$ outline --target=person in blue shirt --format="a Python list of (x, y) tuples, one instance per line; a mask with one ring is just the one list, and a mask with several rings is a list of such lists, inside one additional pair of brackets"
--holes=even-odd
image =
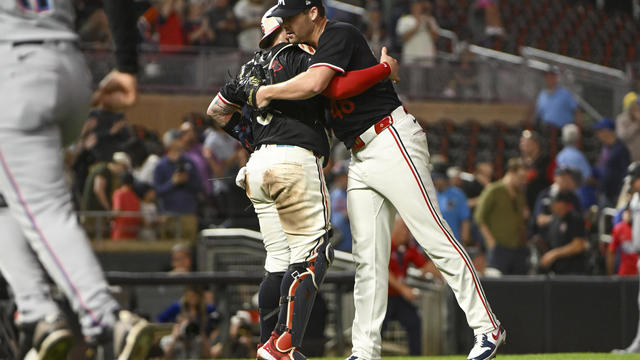
[(559, 85), (558, 80), (559, 70), (553, 65), (545, 74), (545, 88), (539, 94), (537, 99), (535, 111), (537, 116), (543, 124), (553, 125), (560, 128), (567, 124), (574, 122), (576, 116), (580, 116), (577, 110), (578, 104), (569, 90)]
[(173, 224), (169, 223), (166, 230), (170, 232), (176, 230), (175, 236), (180, 235), (183, 239), (194, 240), (197, 232), (197, 212), (198, 196), (202, 189), (202, 184), (194, 164), (183, 155), (183, 145), (180, 138), (180, 133), (173, 128), (164, 135), (163, 140), (167, 153), (159, 162), (155, 168), (153, 185), (158, 197), (159, 207), (160, 212), (173, 216), (179, 217), (170, 219), (180, 221)]
[(442, 214), (444, 218), (449, 225), (457, 240), (464, 244), (468, 244), (470, 239), (470, 220), (471, 214), (467, 202), (467, 197), (461, 189), (451, 185), (447, 173), (447, 165), (443, 163), (438, 163), (433, 165), (432, 176), (434, 186), (437, 192), (438, 203)]
[(594, 169), (595, 177), (597, 178), (600, 192), (600, 205), (610, 207), (615, 207), (619, 195), (623, 184), (624, 176), (631, 161), (631, 156), (629, 151), (625, 144), (616, 136), (615, 129), (615, 124), (611, 119), (603, 118), (594, 125), (594, 129), (597, 137), (602, 144), (602, 148), (596, 165)]
[(348, 162), (344, 161), (335, 164), (332, 169), (332, 173), (335, 177), (330, 192), (331, 212), (331, 216), (330, 220), (333, 228), (338, 229), (340, 236), (340, 241), (334, 247), (334, 249), (348, 252), (352, 252), (352, 237), (350, 228), (350, 224), (347, 212), (347, 186)]
[(584, 180), (591, 178), (592, 172), (591, 167), (585, 156), (577, 147), (577, 145), (580, 139), (580, 131), (577, 125), (573, 124), (567, 124), (562, 129), (562, 140), (564, 147), (556, 156), (556, 166), (577, 169), (581, 172), (582, 178)]

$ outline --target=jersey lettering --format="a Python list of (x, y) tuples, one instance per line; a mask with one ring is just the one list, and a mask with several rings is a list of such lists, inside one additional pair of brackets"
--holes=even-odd
[(25, 10), (30, 10), (36, 12), (42, 12), (46, 11), (51, 10), (51, 7), (50, 0), (17, 0), (20, 7), (21, 8)]
[(336, 119), (337, 118), (343, 119), (345, 114), (350, 114), (355, 110), (355, 106), (354, 102), (347, 99), (343, 100), (331, 100), (330, 104), (331, 114), (332, 118)]
[(272, 64), (271, 69), (273, 71), (273, 75), (275, 79), (275, 77), (277, 72), (283, 69), (283, 67), (281, 63), (280, 64), (278, 60), (274, 60)]

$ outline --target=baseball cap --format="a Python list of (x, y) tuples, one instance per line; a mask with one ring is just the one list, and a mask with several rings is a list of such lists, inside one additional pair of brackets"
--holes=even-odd
[(623, 99), (623, 109), (628, 109), (631, 105), (639, 100), (638, 97), (637, 93), (633, 92), (630, 92), (626, 94)]
[(615, 130), (615, 124), (611, 119), (604, 117), (599, 121), (594, 124), (593, 129), (596, 130), (601, 130), (606, 129), (611, 130)]
[(115, 152), (112, 157), (113, 162), (121, 164), (125, 166), (127, 170), (131, 169), (132, 167), (130, 156), (127, 153), (123, 152)]
[(277, 5), (267, 10), (263, 16), (261, 20), (261, 31), (263, 36), (259, 42), (259, 46), (262, 50), (268, 47), (268, 43), (270, 43), (274, 33), (281, 27), (282, 22), (282, 18), (275, 16), (271, 16), (272, 12), (276, 10)]
[(315, 6), (322, 6), (322, 0), (278, 0), (278, 4), (273, 12), (268, 16), (273, 17), (278, 17), (285, 18), (294, 16), (303, 11), (307, 9), (311, 8)]

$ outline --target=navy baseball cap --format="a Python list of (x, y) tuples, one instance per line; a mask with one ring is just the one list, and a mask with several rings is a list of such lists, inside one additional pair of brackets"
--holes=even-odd
[(322, 5), (322, 0), (278, 0), (278, 4), (275, 10), (271, 12), (270, 17), (278, 17), (285, 18), (294, 16), (307, 9), (309, 9), (315, 6), (318, 7)]
[(606, 129), (611, 130), (615, 130), (615, 124), (611, 119), (604, 117), (606, 118), (603, 118), (599, 121), (594, 124), (593, 129), (596, 130), (601, 130)]

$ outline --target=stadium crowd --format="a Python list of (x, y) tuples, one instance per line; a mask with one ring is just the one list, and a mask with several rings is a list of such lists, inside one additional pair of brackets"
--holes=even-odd
[[(552, 67), (545, 75), (545, 86), (536, 101), (531, 122), (517, 126), (517, 141), (500, 150), (509, 157), (499, 162), (492, 154), (478, 154), (471, 163), (442, 150), (440, 138), (431, 143), (432, 176), (442, 214), (458, 240), (465, 245), (480, 273), (489, 276), (548, 273), (637, 275), (637, 254), (631, 249), (631, 229), (628, 205), (631, 194), (640, 190), (640, 102), (635, 91), (621, 99), (624, 111), (614, 119), (603, 118), (587, 125), (572, 94), (558, 83), (558, 70)], [(233, 184), (237, 171), (245, 165), (250, 154), (199, 111), (187, 114), (163, 134), (136, 124), (124, 114), (97, 108), (90, 112), (79, 141), (67, 150), (68, 175), (83, 224), (92, 238), (120, 241), (152, 241), (160, 239), (181, 239), (194, 244), (199, 230), (211, 227), (258, 227), (257, 219), (244, 192)], [(163, 0), (137, 3), (141, 14), (137, 25), (144, 45), (168, 52), (186, 51), (192, 46), (236, 48), (249, 53), (257, 49), (260, 18), (272, 0)], [(406, 63), (419, 63), (427, 69), (435, 61), (440, 25), (452, 26), (449, 0), (400, 0), (396, 1), (366, 1), (364, 17), (330, 7), (329, 17), (358, 25), (365, 34), (376, 55), (382, 46), (391, 46)], [(165, 358), (220, 356), (213, 295), (198, 287), (190, 287), (179, 300), (159, 316), (157, 320), (174, 324), (170, 333), (156, 345)], [(410, 353), (419, 354), (419, 320), (410, 303), (416, 299), (416, 291), (402, 282), (410, 263), (437, 279), (438, 271), (420, 251), (400, 218), (396, 220), (392, 241), (389, 319), (398, 319), (411, 329)], [(338, 250), (351, 252), (351, 236), (346, 208), (349, 151), (337, 142), (324, 172), (330, 189), (334, 241)], [(478, 0), (470, 9), (469, 38), (490, 43), (506, 37), (498, 6), (504, 1)], [(108, 48), (111, 41), (104, 12), (92, 1), (78, 0), (78, 29), (84, 41)], [(232, 318), (230, 334), (235, 356), (253, 356), (255, 347), (249, 335), (256, 321), (250, 312), (240, 312)], [(462, 52), (460, 67), (444, 93), (473, 99), (479, 93), (470, 52)], [(188, 246), (173, 249), (174, 273), (194, 270)], [(617, 211), (606, 231), (611, 233), (611, 243), (601, 242), (598, 218), (607, 207)], [(586, 133), (598, 140), (596, 155), (585, 153)], [(422, 124), (429, 136), (446, 137), (437, 124)]]

